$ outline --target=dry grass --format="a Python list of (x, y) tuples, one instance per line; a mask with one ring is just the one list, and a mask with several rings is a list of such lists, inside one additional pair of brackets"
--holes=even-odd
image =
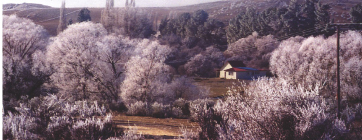
[(116, 123), (117, 127), (129, 129), (130, 128), (137, 128), (138, 132), (136, 133), (141, 134), (143, 134), (146, 138), (150, 138), (152, 139), (156, 138), (169, 139), (177, 139), (181, 134), (180, 128), (183, 126), (190, 130), (196, 131), (198, 127), (198, 124), (194, 122), (190, 122), (188, 119), (184, 119), (162, 118), (164, 119), (150, 117), (134, 116), (127, 116), (123, 114), (118, 114), (114, 116), (113, 121)]
[(210, 89), (210, 97), (215, 97), (224, 96), (227, 92), (228, 91), (228, 87), (231, 87), (233, 83), (233, 82), (237, 82), (237, 80), (224, 79), (216, 78), (194, 78), (194, 81), (196, 85), (209, 87)]

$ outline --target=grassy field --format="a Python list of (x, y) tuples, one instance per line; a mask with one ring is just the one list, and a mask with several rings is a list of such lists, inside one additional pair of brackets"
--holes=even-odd
[(116, 123), (117, 127), (126, 128), (124, 129), (136, 128), (138, 133), (138, 134), (142, 134), (144, 135), (146, 139), (178, 139), (181, 134), (182, 134), (180, 128), (182, 127), (186, 128), (190, 131), (197, 131), (198, 125), (197, 123), (193, 122), (191, 122), (187, 119), (183, 119), (165, 118), (161, 119), (161, 118), (146, 117), (140, 116), (127, 116), (123, 114), (116, 114), (112, 120)]
[[(210, 88), (210, 96), (211, 98), (215, 98), (224, 96), (227, 92), (229, 87), (230, 87), (234, 84), (232, 83), (239, 83), (239, 80), (228, 79), (212, 78), (193, 78), (194, 81), (196, 85), (205, 86)], [(251, 81), (249, 80), (240, 80), (243, 82), (248, 83)]]

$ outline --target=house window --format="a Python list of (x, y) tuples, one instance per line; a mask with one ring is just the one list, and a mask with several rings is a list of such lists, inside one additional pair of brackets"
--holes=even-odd
[(234, 72), (229, 72), (229, 76), (230, 74), (232, 77), (233, 73)]

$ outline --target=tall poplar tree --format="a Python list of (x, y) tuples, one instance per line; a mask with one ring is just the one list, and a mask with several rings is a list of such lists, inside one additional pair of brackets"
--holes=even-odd
[(65, 1), (63, 0), (62, 3), (60, 10), (60, 14), (59, 23), (57, 30), (57, 32), (58, 34), (63, 31), (66, 27), (67, 22), (66, 22), (65, 7)]

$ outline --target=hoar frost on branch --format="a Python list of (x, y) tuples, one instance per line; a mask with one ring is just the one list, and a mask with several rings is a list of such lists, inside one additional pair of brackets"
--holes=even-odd
[(107, 32), (101, 24), (96, 24), (89, 22), (82, 22), (84, 23), (73, 24), (55, 38), (53, 43), (50, 46), (47, 55), (48, 60), (57, 71), (51, 77), (53, 84), (57, 86), (63, 95), (72, 95), (74, 100), (85, 99), (118, 100), (118, 94), (119, 86), (122, 80), (123, 65), (128, 58), (128, 50), (131, 46), (128, 44), (129, 40), (111, 35), (107, 35)]
[(235, 42), (229, 45), (227, 51), (226, 49), (225, 54), (228, 58), (227, 61), (232, 60), (236, 60), (243, 61), (244, 64), (249, 67), (262, 68), (268, 68), (269, 66), (269, 62), (271, 55), (271, 54), (278, 46), (280, 42), (271, 35), (265, 36), (259, 36), (257, 32), (253, 32), (253, 34), (245, 38), (242, 38)]
[(121, 89), (122, 91), (121, 96), (123, 100), (127, 103), (135, 103), (136, 101), (149, 102), (153, 102), (157, 100), (166, 100), (167, 95), (164, 90), (164, 85), (171, 80), (170, 73), (170, 67), (163, 63), (166, 58), (171, 51), (169, 47), (160, 45), (156, 42), (145, 39), (139, 43), (136, 47), (134, 54), (131, 58), (126, 64), (126, 68), (125, 79), (122, 84)]
[[(286, 80), (295, 85), (299, 83), (306, 87), (317, 84), (324, 85), (322, 93), (327, 92), (330, 94), (334, 93), (336, 86), (336, 45), (336, 35), (325, 39), (321, 36), (317, 37), (304, 38), (300, 37), (295, 37), (282, 42), (279, 48), (274, 51), (270, 61), (272, 72), (281, 78)], [(362, 51), (362, 36), (359, 32), (349, 31), (341, 35), (341, 48), (340, 52), (341, 64), (341, 88), (343, 99), (356, 100), (361, 100), (362, 98), (362, 56), (361, 49)]]
[(246, 91), (242, 93), (237, 92), (239, 87), (232, 87), (229, 92), (229, 95), (225, 101), (219, 101), (215, 106), (216, 114), (222, 115), (222, 119), (217, 127), (218, 134), (220, 139), (271, 139), (275, 138), (282, 139), (321, 139), (340, 138), (345, 137), (348, 132), (344, 122), (335, 118), (335, 115), (329, 113), (330, 107), (322, 96), (319, 95), (320, 84), (314, 87), (306, 88), (302, 86), (294, 86), (288, 83), (288, 81), (281, 79), (270, 79), (262, 78), (252, 82), (247, 86), (241, 83), (241, 87)]
[(223, 63), (225, 59), (222, 52), (218, 49), (214, 47), (207, 47), (205, 51), (201, 53), (196, 55), (189, 60), (184, 66), (184, 67), (186, 70), (186, 74), (189, 75), (195, 76), (210, 77), (215, 75), (215, 69), (222, 67)]
[(46, 65), (43, 54), (46, 50), (46, 46), (48, 43), (49, 36), (46, 30), (41, 26), (37, 25), (28, 19), (20, 18), (15, 15), (8, 16), (4, 15), (3, 18), (3, 78), (4, 82), (3, 85), (4, 99), (13, 98), (20, 99), (21, 96), (26, 95), (32, 97), (36, 96), (40, 94), (40, 89), (44, 83), (48, 80), (52, 72)]

